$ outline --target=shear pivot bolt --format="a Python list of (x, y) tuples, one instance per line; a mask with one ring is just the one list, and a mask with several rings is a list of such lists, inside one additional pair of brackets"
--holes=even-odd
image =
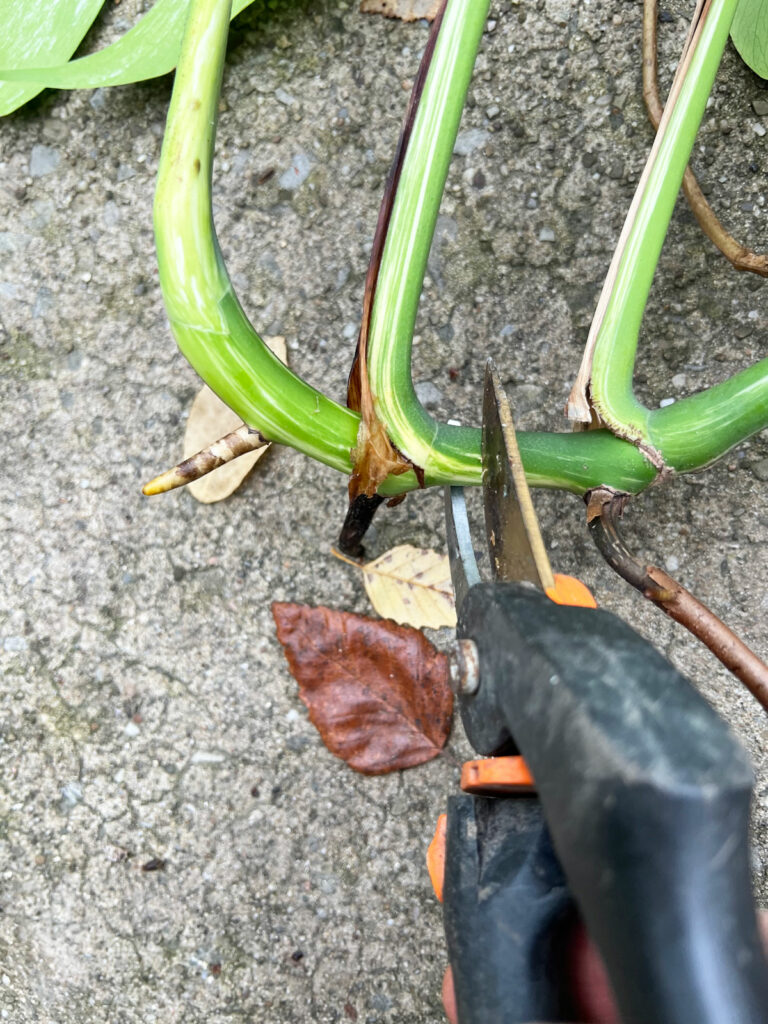
[(479, 655), (477, 647), (473, 640), (467, 638), (458, 640), (451, 663), (451, 682), (454, 693), (469, 696), (477, 692), (480, 680), (479, 665)]

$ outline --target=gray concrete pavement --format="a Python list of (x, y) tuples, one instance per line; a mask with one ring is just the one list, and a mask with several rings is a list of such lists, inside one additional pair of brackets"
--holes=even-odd
[[(136, 1024), (335, 1021), (437, 1023), (444, 956), (439, 913), (424, 868), (424, 849), (467, 748), (457, 735), (447, 757), (399, 776), (367, 780), (327, 754), (307, 719), (277, 643), (268, 605), (278, 598), (367, 612), (360, 578), (329, 554), (344, 512), (345, 481), (289, 450), (272, 450), (240, 493), (221, 505), (202, 507), (184, 493), (144, 500), (140, 484), (174, 462), (197, 379), (176, 350), (165, 321), (153, 255), (150, 204), (171, 81), (109, 91), (46, 94), (0, 128), (0, 419), (4, 448), (0, 606), (0, 1019), (17, 1024)], [(557, 427), (606, 266), (652, 137), (639, 101), (641, 6), (612, 0), (500, 2), (483, 47), (438, 230), (422, 307), (414, 375), (438, 414), (477, 422), (485, 354), (496, 357), (523, 428)], [(226, 78), (216, 177), (216, 218), (221, 241), (246, 309), (261, 331), (288, 336), (292, 367), (337, 399), (344, 393), (379, 196), (427, 29), (361, 16), (352, 2), (321, 1), (294, 9), (263, 28), (246, 17), (237, 24)], [(636, 502), (625, 527), (637, 549), (669, 566), (767, 657), (768, 433), (761, 434), (706, 473), (653, 490)], [(637, 386), (648, 402), (695, 392), (766, 354), (766, 285), (730, 271), (681, 206), (677, 210), (644, 327)], [(601, 603), (625, 615), (700, 684), (752, 751), (757, 773), (755, 876), (762, 899), (767, 897), (768, 734), (764, 713), (710, 656), (608, 572), (588, 541), (578, 498), (539, 493), (536, 502), (558, 569), (582, 573)], [(695, 160), (716, 207), (739, 236), (766, 247), (766, 119), (753, 111), (764, 87), (728, 52)], [(439, 498), (429, 492), (381, 514), (369, 541), (374, 555), (399, 542), (442, 547)], [(663, 75), (668, 83), (688, 6), (674, 0), (662, 29)], [(138, 15), (138, 0), (122, 0), (90, 39), (97, 46)]]

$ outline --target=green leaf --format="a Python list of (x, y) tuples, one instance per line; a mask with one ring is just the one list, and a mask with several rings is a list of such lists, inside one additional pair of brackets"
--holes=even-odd
[(760, 77), (768, 80), (768, 0), (740, 0), (731, 27), (731, 38), (737, 50), (747, 65)]
[[(0, 65), (30, 65), (36, 63), (58, 63), (69, 59), (86, 34), (103, 4), (103, 0), (0, 0)], [(22, 105), (40, 92), (45, 84), (29, 79), (0, 84), (0, 114), (8, 113)]]
[[(0, 49), (0, 65), (13, 63), (14, 67), (0, 70), (0, 79), (8, 83), (34, 83), (34, 85), (0, 85), (0, 116), (8, 113), (25, 102), (44, 87), (71, 89), (123, 85), (152, 78), (170, 72), (177, 64), (190, 0), (158, 0), (149, 12), (123, 36), (104, 49), (62, 65), (56, 62), (72, 53), (74, 45), (64, 53), (50, 49), (48, 34), (43, 36), (41, 45), (32, 53), (3, 45)], [(0, 0), (0, 4), (22, 9), (26, 21), (28, 7), (37, 6), (28, 0)], [(232, 0), (232, 18), (239, 13), (254, 0)], [(59, 0), (56, 5), (47, 0), (48, 5), (57, 9), (70, 7), (72, 0)], [(32, 66), (41, 60), (45, 60), (45, 66)], [(94, 5), (100, 8), (102, 0)]]

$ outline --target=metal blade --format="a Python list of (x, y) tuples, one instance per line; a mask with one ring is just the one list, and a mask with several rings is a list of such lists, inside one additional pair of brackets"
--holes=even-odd
[(444, 491), (445, 499), (445, 513), (447, 542), (451, 575), (454, 589), (455, 603), (458, 612), (470, 588), (481, 581), (473, 548), (464, 492), (462, 487), (446, 487)]
[(486, 527), (492, 566), (496, 579), (528, 581), (545, 590), (554, 588), (554, 578), (540, 531), (521, 459), (509, 404), (492, 361), (488, 360), (486, 367), (483, 408), (482, 458), (483, 462), (483, 492)]

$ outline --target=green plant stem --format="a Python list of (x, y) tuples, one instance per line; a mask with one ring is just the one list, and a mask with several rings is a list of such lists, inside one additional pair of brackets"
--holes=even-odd
[(489, 0), (448, 0), (405, 158), (380, 267), (368, 341), (368, 371), (376, 410), (397, 447), (430, 477), (476, 477), (481, 453), (468, 429), (436, 422), (418, 401), (411, 379), (412, 340), (428, 255), (466, 95), (489, 6)]
[(234, 292), (216, 238), (212, 220), (211, 179), (216, 118), (229, 23), (230, 0), (195, 0), (191, 6), (178, 66), (163, 145), (154, 206), (155, 233), (161, 286), (171, 329), (182, 352), (206, 383), (250, 425), (270, 439), (290, 445), (343, 472), (350, 471), (349, 453), (356, 440), (359, 416), (329, 399), (297, 377), (269, 350), (248, 320)]
[[(602, 420), (616, 433), (656, 449), (666, 465), (676, 469), (709, 462), (742, 438), (733, 427), (736, 420), (757, 430), (765, 424), (766, 409), (764, 401), (761, 421), (755, 373), (750, 371), (750, 387), (743, 391), (742, 399), (751, 407), (746, 417), (723, 416), (722, 390), (711, 394), (703, 393), (675, 404), (673, 415), (664, 410), (651, 412), (638, 400), (633, 391), (633, 375), (640, 327), (650, 288), (689, 157), (727, 39), (737, 0), (713, 0), (701, 21), (701, 35), (693, 46), (689, 68), (681, 80), (677, 99), (661, 124), (651, 157), (651, 167), (628, 234), (602, 322), (596, 338), (591, 371), (591, 398)], [(683, 439), (691, 444), (690, 454), (680, 446)], [(740, 386), (735, 384), (731, 392), (742, 394)]]
[(764, 359), (721, 383), (666, 407), (650, 411), (647, 423), (651, 444), (663, 453), (666, 464), (680, 473), (701, 468), (719, 457), (747, 437), (768, 425), (768, 359)]
[[(331, 401), (294, 375), (273, 355), (250, 324), (235, 295), (215, 235), (212, 221), (211, 180), (216, 113), (226, 44), (229, 9), (228, 0), (195, 0), (191, 7), (171, 101), (155, 199), (155, 226), (161, 286), (171, 327), (179, 347), (198, 373), (248, 424), (268, 438), (285, 443), (346, 474), (351, 470), (350, 451), (356, 443), (359, 415)], [(640, 490), (653, 478), (653, 472), (632, 447), (607, 435), (578, 438), (568, 435), (521, 435), (521, 445), (534, 484), (580, 491), (607, 479), (621, 489)], [(451, 482), (473, 484), (480, 483), (479, 431), (465, 428), (451, 433), (469, 453), (447, 472), (427, 473), (426, 484)], [(414, 473), (388, 479), (380, 490), (388, 496), (418, 487)]]
[[(250, 324), (234, 292), (214, 232), (211, 203), (211, 177), (216, 118), (229, 19), (229, 0), (193, 0), (177, 71), (160, 166), (155, 203), (155, 225), (161, 286), (172, 331), (181, 349), (198, 373), (245, 422), (268, 438), (287, 444), (342, 472), (349, 473), (360, 420), (357, 414), (330, 400), (297, 377), (273, 355)], [(415, 142), (409, 147), (377, 290), (377, 340), (380, 364), (397, 370), (396, 387), (384, 389), (393, 410), (404, 409), (402, 426), (407, 440), (416, 422), (416, 463), (425, 466), (425, 484), (480, 484), (481, 477), (479, 429), (437, 424), (417, 403), (410, 380), (410, 341), (431, 236), (476, 49), (481, 34), (487, 0), (450, 0), (446, 14), (448, 33), (441, 35), (416, 126)], [(636, 493), (654, 480), (655, 470), (635, 447), (604, 430), (580, 434), (520, 433), (519, 444), (527, 473), (533, 486), (562, 488), (580, 493), (602, 484)], [(379, 491), (389, 497), (418, 487), (414, 472), (387, 479)], [(401, 345), (387, 352), (384, 335), (391, 324)], [(407, 282), (405, 293), (398, 289), (397, 278)]]

